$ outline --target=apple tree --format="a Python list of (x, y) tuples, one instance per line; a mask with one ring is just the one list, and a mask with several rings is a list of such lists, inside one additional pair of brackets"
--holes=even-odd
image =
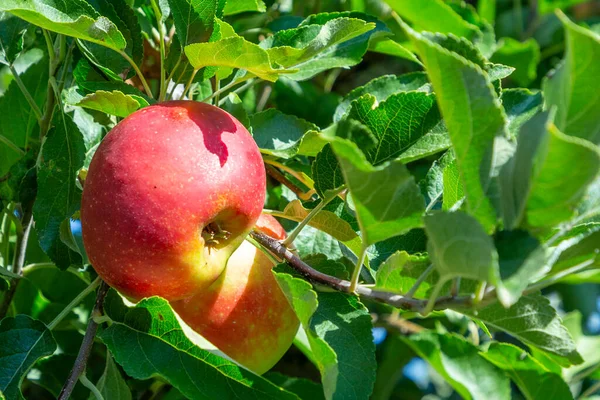
[(600, 132), (600, 9), (597, 2), (577, 0), (498, 1), (418, 0), (0, 0), (0, 399), (423, 399), (600, 399)]

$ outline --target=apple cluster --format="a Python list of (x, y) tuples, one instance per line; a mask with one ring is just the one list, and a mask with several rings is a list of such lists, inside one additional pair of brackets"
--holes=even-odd
[(285, 239), (285, 231), (272, 216), (261, 214), (265, 198), (266, 180), (262, 157), (252, 136), (238, 120), (218, 107), (196, 101), (170, 101), (149, 106), (130, 115), (113, 128), (98, 148), (89, 167), (82, 200), (81, 213), (83, 241), (90, 261), (102, 279), (125, 296), (135, 300), (158, 295), (168, 300), (184, 322), (238, 363), (259, 374), (266, 372), (280, 359), (291, 344), (299, 325), (297, 318), (271, 272), (273, 262), (244, 239), (254, 227), (278, 239)]

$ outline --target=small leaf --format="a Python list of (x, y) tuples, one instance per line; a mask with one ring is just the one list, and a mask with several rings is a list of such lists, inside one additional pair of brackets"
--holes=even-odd
[(0, 11), (7, 11), (33, 24), (45, 29), (69, 36), (88, 41), (119, 51), (126, 48), (127, 42), (114, 23), (107, 18), (99, 15), (89, 4), (82, 0), (69, 0), (69, 2), (57, 2), (50, 0), (41, 0), (37, 1), (29, 0), (3, 0), (0, 4)]
[(203, 0), (199, 1), (183, 0), (167, 0), (172, 15), (179, 42), (182, 48), (192, 43), (207, 42), (212, 34), (217, 10), (217, 1), (213, 0)]
[(490, 362), (483, 358), (476, 347), (462, 338), (452, 334), (442, 334), (429, 331), (402, 338), (417, 354), (428, 362), (464, 399), (483, 400), (492, 399), (511, 399), (510, 382), (504, 373)]
[(298, 399), (295, 395), (277, 387), (265, 379), (253, 374), (231, 362), (197, 347), (184, 334), (171, 307), (164, 299), (153, 297), (143, 300), (135, 307), (127, 308), (122, 305), (112, 304), (105, 308), (114, 322), (99, 335), (102, 340), (110, 350), (115, 359), (129, 376), (138, 379), (148, 379), (158, 375), (179, 390), (185, 397), (198, 399), (237, 398)]
[[(131, 393), (127, 385), (109, 352), (107, 352), (105, 369), (96, 386), (97, 388), (105, 399), (126, 400), (131, 400), (132, 398)], [(89, 400), (94, 400), (95, 398), (93, 394), (90, 394)]]
[(119, 91), (110, 91), (99, 90), (82, 97), (72, 90), (66, 100), (69, 104), (95, 110), (120, 117), (126, 117), (140, 108), (147, 106), (148, 102), (143, 98), (138, 96), (126, 94)]
[(421, 215), (424, 210), (424, 200), (412, 176), (404, 164), (399, 161), (392, 161), (376, 167), (371, 165), (357, 147), (353, 143), (340, 139), (331, 143), (339, 162), (347, 185), (356, 209), (357, 216), (361, 229), (363, 244), (367, 246), (394, 236), (400, 235), (414, 228), (422, 225)]
[(506, 332), (527, 345), (557, 356), (556, 359), (564, 366), (579, 364), (583, 361), (581, 356), (577, 350), (571, 336), (563, 324), (556, 311), (545, 297), (538, 293), (521, 297), (517, 303), (507, 309), (499, 303), (495, 303), (479, 310), (476, 315), (467, 311), (462, 312), (473, 318), (479, 319), (490, 327)]
[[(427, 257), (411, 255), (404, 251), (398, 251), (390, 256), (386, 261), (379, 266), (376, 277), (376, 288), (401, 294), (406, 294), (411, 288), (422, 273), (426, 270), (430, 263)], [(417, 291), (412, 295), (416, 298), (427, 298), (436, 283), (439, 279), (439, 274), (433, 270), (419, 286)]]
[(491, 167), (494, 138), (505, 134), (505, 116), (499, 101), (486, 73), (477, 65), (431, 41), (430, 37), (418, 33), (403, 23), (403, 27), (409, 36), (423, 62), (436, 94), (436, 98), (453, 144), (458, 168), (466, 197), (467, 211), (478, 219), (486, 231), (491, 231), (496, 223), (495, 212), (486, 194)]
[(544, 82), (543, 87), (546, 107), (556, 106), (555, 123), (558, 129), (566, 134), (587, 139), (593, 143), (600, 144), (600, 93), (597, 89), (597, 80), (600, 75), (600, 35), (573, 23), (561, 11), (558, 15), (564, 25), (566, 38), (565, 42), (566, 50), (564, 60)]
[(312, 177), (315, 183), (315, 188), (318, 194), (323, 198), (325, 191), (337, 189), (344, 184), (344, 180), (341, 168), (330, 144), (327, 144), (317, 155), (311, 166), (312, 172)]
[(540, 49), (538, 43), (532, 38), (522, 42), (516, 40), (511, 38), (502, 38), (499, 47), (494, 54), (491, 60), (493, 62), (513, 66), (515, 70), (510, 77), (518, 85), (522, 87), (526, 87), (537, 78), (537, 65), (540, 60)]
[(561, 376), (548, 370), (534, 358), (522, 349), (510, 344), (493, 342), (486, 352), (480, 352), (481, 356), (499, 368), (505, 371), (511, 379), (520, 389), (526, 399), (531, 400), (543, 399), (548, 400), (561, 400), (574, 399), (568, 386)]
[(228, 1), (225, 3), (225, 7), (223, 11), (223, 15), (227, 16), (241, 13), (246, 12), (266, 12), (266, 6), (263, 0), (236, 0), (234, 1)]
[(533, 93), (525, 89), (507, 89), (502, 91), (501, 99), (503, 107), (507, 116), (507, 129), (511, 137), (516, 137), (523, 124), (530, 119), (541, 110), (543, 101), (541, 92), (537, 92)]
[(6, 12), (0, 12), (0, 62), (9, 65), (13, 63), (23, 48), (23, 36), (28, 26), (27, 22)]
[(60, 238), (60, 228), (64, 221), (69, 219), (80, 208), (81, 192), (76, 185), (76, 176), (78, 171), (83, 165), (85, 157), (85, 145), (81, 134), (69, 116), (56, 111), (54, 121), (54, 128), (49, 132), (44, 141), (41, 152), (41, 162), (38, 167), (38, 192), (33, 211), (35, 223), (35, 228), (39, 236), (40, 246), (56, 264), (60, 268), (65, 269), (71, 265), (78, 265), (82, 263), (81, 255), (65, 245)]
[(19, 315), (14, 318), (8, 317), (0, 321), (0, 391), (9, 399), (24, 399), (20, 388), (25, 375), (38, 359), (49, 356), (54, 353), (57, 347), (56, 343), (51, 333), (43, 323), (24, 315)]
[(278, 75), (285, 71), (273, 69), (267, 52), (257, 45), (248, 41), (241, 37), (237, 36), (219, 40), (214, 42), (191, 44), (185, 47), (185, 53), (193, 67), (197, 70), (209, 66), (223, 66), (244, 69), (262, 79), (273, 82), (277, 80)]

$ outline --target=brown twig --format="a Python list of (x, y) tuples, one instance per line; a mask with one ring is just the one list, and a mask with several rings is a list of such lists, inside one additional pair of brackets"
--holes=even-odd
[(316, 191), (312, 190), (305, 192), (299, 187), (288, 179), (285, 175), (272, 165), (265, 164), (265, 168), (268, 175), (287, 187), (302, 200), (310, 200), (315, 192)]
[[(12, 272), (21, 276), (23, 267), (25, 263), (26, 250), (27, 248), (29, 235), (33, 224), (32, 211), (32, 205), (30, 205), (24, 213), (22, 220), (23, 229), (20, 233), (17, 229), (17, 234), (16, 249)], [(19, 278), (13, 278), (10, 282), (10, 286), (7, 292), (6, 292), (0, 305), (0, 320), (6, 315), (16, 291), (17, 286), (20, 280)]]
[(104, 299), (110, 287), (104, 282), (102, 282), (97, 292), (96, 301), (92, 312), (90, 316), (87, 328), (78, 354), (73, 367), (58, 397), (58, 400), (65, 400), (69, 398), (79, 378), (85, 369), (92, 347), (96, 333), (97, 333), (98, 325), (94, 320), (94, 316), (100, 316), (103, 311), (103, 305)]

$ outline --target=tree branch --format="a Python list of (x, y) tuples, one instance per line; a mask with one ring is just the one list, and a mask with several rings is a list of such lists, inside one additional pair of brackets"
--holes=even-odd
[(74, 365), (58, 397), (58, 400), (65, 400), (69, 398), (79, 378), (85, 369), (91, 350), (98, 327), (98, 325), (93, 318), (97, 315), (101, 315), (103, 310), (103, 305), (104, 299), (110, 287), (104, 282), (102, 282), (98, 290), (95, 304), (89, 320), (85, 335)]

